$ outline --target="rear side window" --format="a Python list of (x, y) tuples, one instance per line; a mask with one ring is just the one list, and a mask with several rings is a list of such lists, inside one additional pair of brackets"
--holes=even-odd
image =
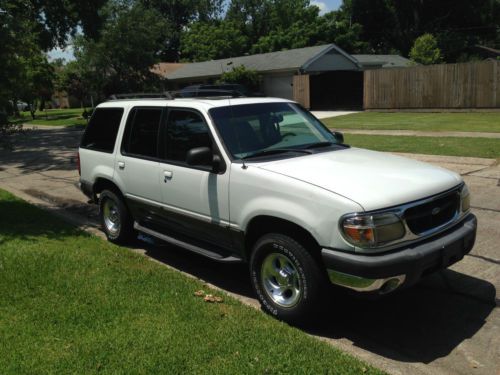
[(150, 158), (156, 158), (158, 155), (158, 138), (161, 118), (163, 110), (162, 108), (136, 108), (131, 111), (124, 136), (122, 151), (123, 153)]
[(200, 147), (207, 147), (211, 148), (211, 141), (208, 127), (200, 115), (196, 112), (184, 110), (171, 110), (169, 113), (166, 135), (166, 159), (174, 161), (185, 162), (187, 153), (190, 149)]
[(81, 147), (104, 152), (111, 153), (113, 152), (116, 138), (123, 114), (123, 108), (97, 108), (92, 116), (82, 139)]

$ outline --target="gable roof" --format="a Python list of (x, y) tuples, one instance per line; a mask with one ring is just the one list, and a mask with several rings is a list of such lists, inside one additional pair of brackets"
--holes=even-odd
[(231, 67), (243, 65), (247, 68), (261, 72), (282, 71), (299, 70), (305, 68), (316, 60), (329, 52), (333, 51), (351, 62), (355, 66), (356, 62), (351, 56), (334, 44), (316, 46), (259, 54), (216, 60), (201, 62), (189, 63), (175, 71), (167, 75), (168, 79), (172, 80), (197, 77), (201, 78), (219, 76), (224, 71), (228, 71)]
[(200, 62), (180, 64), (169, 64), (176, 65), (174, 69), (170, 69), (164, 72), (163, 76), (170, 80), (178, 80), (194, 78), (200, 79), (220, 76), (224, 72), (230, 71), (234, 67), (243, 65), (249, 69), (255, 70), (260, 73), (271, 72), (299, 71), (306, 72), (317, 72), (341, 70), (361, 71), (367, 69), (398, 67), (407, 67), (411, 62), (407, 59), (398, 55), (350, 55), (334, 44), (323, 45), (266, 53)]

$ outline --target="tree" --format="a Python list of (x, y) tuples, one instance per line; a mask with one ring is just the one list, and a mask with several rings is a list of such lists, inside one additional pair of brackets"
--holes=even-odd
[(240, 84), (244, 86), (253, 91), (258, 91), (259, 85), (259, 76), (256, 70), (248, 69), (243, 65), (238, 66), (234, 67), (231, 71), (223, 73), (217, 83), (235, 83)]
[(287, 34), (287, 30), (295, 24), (295, 28), (298, 28), (297, 22), (301, 22), (301, 26), (304, 27), (303, 32), (308, 32), (308, 27), (314, 27), (314, 23), (318, 18), (319, 8), (315, 6), (310, 6), (309, 0), (232, 0), (227, 10), (226, 19), (234, 22), (240, 28), (250, 41), (250, 45), (254, 45), (263, 37), (269, 36), (273, 32), (272, 39), (278, 39)]
[(100, 39), (95, 41), (84, 38), (78, 38), (74, 41), (76, 62), (79, 66), (78, 77), (88, 88), (105, 96), (115, 93), (144, 91), (159, 87), (159, 77), (150, 71), (151, 67), (159, 61), (159, 53), (168, 38), (168, 29), (165, 21), (158, 12), (152, 9), (146, 9), (140, 3), (119, 12), (113, 20), (109, 20), (102, 30)]
[(237, 25), (230, 21), (217, 21), (212, 23), (202, 22), (197, 22), (193, 23), (182, 33), (181, 40), (181, 59), (191, 61), (205, 61), (213, 59), (218, 59), (243, 55), (248, 49), (248, 39)]
[(477, 44), (495, 46), (500, 40), (500, 0), (444, 0), (440, 1), (430, 0), (345, 0), (340, 10), (351, 24), (359, 23), (362, 27), (361, 39), (369, 44), (366, 52), (383, 54), (390, 53), (398, 53), (408, 56), (416, 38), (427, 33), (434, 35), (442, 52), (443, 59), (448, 62), (453, 62), (459, 59), (467, 60), (473, 46)]
[(352, 23), (350, 19), (346, 19), (345, 14), (338, 11), (332, 11), (322, 16), (318, 24), (318, 28), (322, 31), (322, 38), (327, 43), (334, 43), (349, 53), (353, 54), (356, 53), (365, 53), (368, 49), (368, 43), (362, 40), (361, 37), (363, 31), (363, 27), (357, 23)]
[(415, 42), (410, 52), (410, 58), (415, 62), (423, 65), (427, 65), (436, 64), (442, 62), (442, 58), (440, 49), (438, 47), (436, 38), (431, 34), (424, 34), (415, 40)]
[(53, 92), (53, 81), (55, 77), (53, 66), (47, 61), (46, 55), (42, 53), (38, 53), (25, 58), (20, 58), (19, 63), (23, 65), (22, 74), (18, 77), (17, 88), (18, 97), (27, 102), (30, 106), (31, 117), (34, 119), (37, 108), (43, 110), (45, 106), (45, 102), (51, 99), (51, 96)]
[(352, 53), (365, 51), (367, 47), (366, 43), (360, 41), (359, 37), (362, 31), (361, 25), (352, 22), (347, 18), (345, 12), (331, 12), (319, 17), (319, 7), (310, 4), (309, 0), (231, 0), (224, 20), (213, 20), (209, 22), (192, 22), (184, 31), (181, 38), (182, 58), (189, 61), (200, 61), (212, 59), (226, 58), (251, 53), (263, 53), (335, 42)]
[(86, 65), (80, 60), (74, 60), (59, 69), (58, 68), (55, 88), (59, 91), (66, 91), (68, 95), (75, 97), (80, 102), (80, 106), (83, 107), (85, 101), (93, 92), (92, 75), (90, 71), (86, 69)]
[(180, 57), (178, 52), (182, 50), (181, 45), (181, 35), (185, 29), (193, 21), (208, 22), (218, 19), (223, 10), (224, 0), (139, 0), (142, 5), (147, 9), (153, 10), (161, 15), (165, 23), (165, 31), (168, 36), (158, 52), (163, 61), (178, 61)]

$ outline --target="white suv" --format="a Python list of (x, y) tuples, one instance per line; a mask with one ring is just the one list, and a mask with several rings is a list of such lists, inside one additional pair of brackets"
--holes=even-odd
[(459, 175), (447, 170), (397, 156), (350, 147), (343, 143), (342, 134), (331, 132), (311, 114), (294, 102), (273, 98), (196, 98), (171, 100), (161, 99), (115, 100), (98, 105), (83, 137), (79, 151), (82, 191), (99, 205), (103, 228), (109, 240), (121, 243), (138, 231), (221, 262), (248, 262), (253, 286), (264, 309), (280, 319), (296, 323), (318, 307), (322, 290), (329, 282), (361, 292), (384, 294), (414, 283), (424, 275), (458, 262), (474, 245), (477, 224), (475, 216), (470, 213), (469, 191)]

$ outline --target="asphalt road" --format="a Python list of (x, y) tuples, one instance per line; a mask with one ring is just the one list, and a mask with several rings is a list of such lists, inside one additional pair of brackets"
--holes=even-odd
[[(473, 211), (480, 221), (476, 245), (471, 253), (450, 269), (431, 275), (414, 287), (400, 293), (375, 301), (361, 299), (333, 288), (325, 298), (324, 317), (306, 331), (392, 374), (489, 374), (500, 375), (500, 315), (498, 310), (500, 281), (500, 167), (494, 160), (486, 159), (405, 155), (413, 158), (429, 162), (461, 173), (471, 189)], [(18, 137), (15, 152), (0, 151), (0, 187), (55, 213), (99, 236), (96, 207), (86, 204), (86, 197), (75, 187), (78, 179), (74, 158), (81, 130), (58, 128), (54, 129), (40, 128)], [(251, 289), (247, 268), (243, 265), (219, 264), (171, 246), (154, 246), (139, 241), (130, 248), (143, 253), (150, 258), (228, 292), (249, 305), (258, 306)]]

